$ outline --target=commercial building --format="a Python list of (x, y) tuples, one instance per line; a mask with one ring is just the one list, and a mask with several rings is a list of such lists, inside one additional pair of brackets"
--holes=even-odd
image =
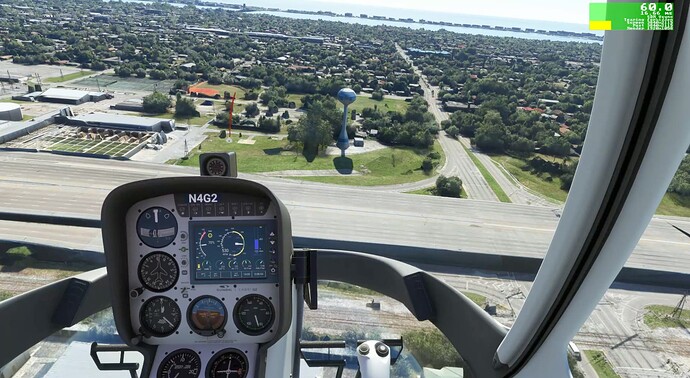
[(174, 119), (169, 119), (142, 117), (112, 114), (98, 113), (86, 114), (66, 118), (68, 125), (75, 126), (81, 126), (120, 130), (134, 131), (157, 132), (163, 131), (168, 132), (172, 131), (175, 127), (175, 123)]
[(95, 102), (103, 100), (109, 96), (105, 93), (99, 92), (91, 92), (60, 88), (51, 88), (41, 93), (37, 98), (38, 101), (57, 103), (62, 103), (76, 105), (82, 104), (90, 101)]
[(10, 103), (0, 103), (0, 120), (5, 121), (22, 121), (23, 117), (22, 113), (21, 108), (18, 104)]

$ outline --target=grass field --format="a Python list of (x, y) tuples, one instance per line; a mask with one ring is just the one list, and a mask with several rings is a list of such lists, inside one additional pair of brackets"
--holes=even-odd
[[(384, 112), (393, 111), (403, 112), (408, 108), (408, 103), (403, 100), (385, 98), (381, 101), (372, 100), (370, 97), (364, 96), (357, 96), (357, 100), (348, 107), (349, 111), (354, 109), (359, 113), (365, 108), (372, 108), (376, 105), (378, 109)], [(301, 100), (304, 95), (300, 94), (288, 94), (287, 99), (296, 103), (297, 109), (303, 105)], [(341, 110), (344, 107), (338, 102), (338, 106)]]
[(463, 294), (469, 299), (482, 308), (485, 304), (487, 299), (485, 296), (471, 292), (463, 291), (462, 294)]
[(296, 108), (298, 108), (299, 109), (302, 105), (302, 99), (304, 95), (296, 94), (288, 94), (287, 97), (288, 98), (288, 102), (294, 101), (296, 104)]
[[(358, 171), (367, 171), (367, 174), (359, 176), (335, 176), (301, 177), (300, 180), (325, 183), (359, 186), (368, 186), (389, 185), (420, 181), (430, 177), (430, 174), (425, 174), (420, 168), (423, 160), (430, 151), (426, 150), (417, 150), (407, 147), (399, 147), (392, 149), (385, 149), (363, 154), (349, 155), (353, 162), (354, 169)], [(444, 161), (445, 157), (437, 141), (433, 149), (442, 155), (440, 161)]]
[[(30, 250), (26, 247), (15, 247), (7, 250), (5, 253), (0, 252), (0, 269), (4, 272), (9, 272), (18, 273), (22, 275), (39, 277), (57, 280), (69, 277), (82, 272), (91, 270), (100, 267), (97, 265), (79, 262), (60, 262), (46, 261), (36, 258)], [(0, 295), (0, 299), (3, 296), (12, 296), (12, 293), (3, 292), (5, 293)]]
[(645, 306), (646, 311), (643, 318), (645, 324), (651, 328), (686, 328), (690, 327), (690, 309), (683, 310), (679, 318), (671, 318), (671, 314), (674, 308), (670, 306), (656, 305)]
[[(237, 138), (231, 144), (219, 138), (217, 133), (212, 133), (201, 145), (201, 150), (195, 148), (188, 160), (176, 160), (169, 163), (191, 166), (198, 166), (198, 155), (203, 152), (216, 151), (233, 151), (237, 154), (239, 171), (248, 173), (282, 171), (287, 170), (319, 170), (338, 169), (345, 170), (349, 168), (356, 171), (369, 173), (359, 176), (299, 177), (304, 180), (354, 185), (379, 185), (394, 184), (418, 181), (428, 177), (420, 168), (423, 160), (429, 151), (418, 151), (411, 148), (388, 148), (367, 153), (351, 155), (345, 160), (335, 156), (319, 156), (310, 162), (301, 154), (282, 150), (288, 142), (284, 140), (276, 140), (266, 136), (256, 136), (254, 145), (237, 144)], [(433, 148), (443, 154), (437, 142)]]
[(391, 111), (405, 112), (409, 104), (403, 100), (385, 98), (381, 101), (372, 100), (370, 97), (361, 96), (357, 96), (357, 100), (349, 106), (349, 111), (354, 109), (359, 113), (365, 108), (372, 108), (376, 105), (378, 109), (384, 112)]
[(32, 115), (23, 114), (22, 120), (25, 121), (30, 120), (34, 118), (34, 116)]
[[(210, 120), (214, 119), (215, 115), (213, 112), (213, 107), (209, 106), (210, 107), (199, 107), (201, 115), (198, 117), (186, 118), (188, 117), (179, 117), (175, 116), (173, 112), (170, 111), (166, 113), (158, 114), (153, 114), (134, 112), (128, 112), (129, 115), (153, 118), (158, 118), (167, 119), (174, 118), (177, 125), (184, 125), (201, 126), (205, 124)], [(220, 107), (216, 104), (216, 108), (220, 113)], [(205, 114), (207, 113), (213, 113), (212, 115)]]
[(656, 212), (657, 214), (675, 216), (690, 217), (690, 197), (686, 197), (680, 196), (674, 193), (666, 193), (663, 198)]
[(560, 188), (561, 183), (559, 177), (553, 177), (553, 181), (548, 182), (545, 178), (548, 174), (543, 174), (543, 178), (533, 174), (529, 171), (523, 171), (522, 168), (527, 165), (527, 161), (520, 159), (504, 155), (496, 155), (491, 158), (497, 162), (503, 165), (522, 185), (551, 199), (560, 202), (565, 202), (568, 193)]
[(592, 350), (585, 350), (584, 353), (586, 357), (589, 361), (599, 378), (616, 378), (620, 377), (613, 369), (611, 365), (606, 358), (602, 351)]
[(227, 91), (232, 95), (232, 94), (236, 93), (237, 99), (243, 99), (245, 92), (246, 92), (244, 88), (237, 86), (227, 85), (223, 84), (219, 85), (212, 85), (207, 82), (197, 87), (202, 88), (210, 88), (216, 90), (220, 93), (222, 99), (223, 98), (224, 92)]
[(492, 190), (496, 195), (498, 199), (502, 202), (510, 203), (511, 201), (507, 194), (503, 190), (486, 168), (479, 160), (474, 154), (473, 152), (468, 149), (463, 145), (463, 147), (466, 151), (475, 165), (479, 170), (482, 175)]
[(83, 71), (76, 72), (61, 76), (58, 76), (45, 79), (44, 81), (48, 83), (58, 83), (62, 82), (76, 79), (93, 74), (94, 74), (94, 71), (87, 70), (83, 70)]
[[(492, 159), (501, 164), (523, 185), (541, 194), (549, 199), (561, 202), (565, 202), (568, 193), (560, 188), (561, 183), (560, 178), (554, 176), (552, 181), (547, 181), (545, 178), (549, 175), (545, 173), (540, 177), (528, 171), (523, 171), (522, 168), (528, 164), (526, 160), (504, 155), (493, 155)], [(657, 209), (656, 213), (662, 215), (690, 217), (690, 197), (685, 197), (672, 193), (666, 193)], [(539, 155), (542, 158), (549, 161), (560, 161), (560, 159)]]

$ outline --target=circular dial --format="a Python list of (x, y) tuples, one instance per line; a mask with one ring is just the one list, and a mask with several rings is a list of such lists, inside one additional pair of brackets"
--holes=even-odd
[(152, 336), (159, 337), (164, 337), (170, 335), (179, 327), (181, 320), (181, 312), (179, 306), (170, 298), (163, 296), (157, 296), (151, 298), (145, 302), (140, 311), (140, 322), (145, 331)]
[(223, 303), (218, 299), (212, 296), (201, 296), (193, 301), (189, 307), (188, 320), (191, 329), (195, 332), (201, 335), (208, 336), (215, 334), (223, 330), (227, 320), (227, 311)]
[(246, 356), (240, 351), (236, 349), (226, 349), (216, 354), (209, 363), (207, 369), (206, 376), (210, 378), (245, 378), (248, 373), (248, 362)]
[(144, 211), (138, 218), (136, 226), (137, 232), (141, 241), (148, 246), (154, 248), (162, 248), (173, 242), (177, 234), (178, 226), (176, 218), (171, 211), (161, 207), (153, 207)]
[(158, 371), (157, 378), (199, 378), (201, 367), (201, 359), (195, 352), (189, 349), (179, 349), (166, 356), (161, 363)]
[(177, 281), (179, 269), (177, 263), (173, 257), (166, 253), (162, 252), (154, 252), (144, 257), (139, 264), (138, 271), (138, 275), (141, 283), (148, 289), (155, 292), (162, 292), (168, 290), (174, 286)]
[(238, 256), (244, 252), (245, 246), (245, 241), (244, 237), (240, 232), (236, 231), (230, 231), (223, 235), (221, 241), (222, 251), (225, 253), (229, 253), (234, 257)]
[(264, 333), (272, 326), (275, 316), (275, 311), (273, 305), (266, 297), (256, 294), (251, 294), (240, 299), (235, 306), (233, 313), (234, 321), (237, 328), (244, 333), (253, 336), (259, 335)]
[(224, 176), (227, 171), (227, 166), (225, 162), (219, 158), (215, 157), (208, 160), (206, 164), (206, 170), (209, 176)]

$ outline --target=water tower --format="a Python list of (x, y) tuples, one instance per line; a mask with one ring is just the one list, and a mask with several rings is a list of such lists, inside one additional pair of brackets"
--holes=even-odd
[(347, 130), (348, 106), (353, 103), (356, 99), (356, 93), (352, 89), (348, 88), (342, 88), (338, 93), (337, 97), (340, 102), (344, 105), (344, 113), (342, 127), (340, 134), (338, 138), (336, 146), (341, 149), (341, 156), (345, 158), (345, 151), (349, 146), (349, 140)]

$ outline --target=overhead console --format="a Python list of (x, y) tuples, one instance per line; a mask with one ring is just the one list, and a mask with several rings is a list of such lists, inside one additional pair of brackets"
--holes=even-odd
[(292, 321), (292, 293), (290, 269), (292, 247), (289, 215), (283, 204), (266, 188), (254, 182), (224, 177), (185, 177), (149, 180), (128, 184), (115, 189), (105, 200), (102, 212), (103, 241), (113, 300), (113, 311), (118, 332), (125, 342), (143, 353), (146, 358), (142, 376), (168, 378), (229, 377), (245, 378), (264, 377), (267, 349), (287, 333)]

